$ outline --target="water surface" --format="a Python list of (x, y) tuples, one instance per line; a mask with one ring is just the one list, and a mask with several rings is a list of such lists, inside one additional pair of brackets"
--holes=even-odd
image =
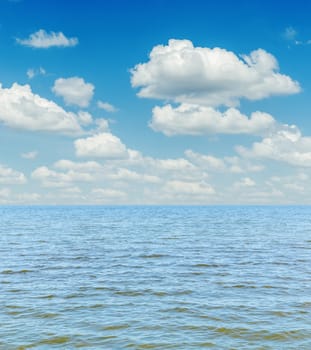
[(222, 207), (0, 207), (0, 349), (156, 349), (311, 349), (311, 207)]

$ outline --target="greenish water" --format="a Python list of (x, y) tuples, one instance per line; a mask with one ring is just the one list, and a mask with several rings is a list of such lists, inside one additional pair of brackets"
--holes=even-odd
[(311, 207), (0, 207), (0, 349), (215, 349), (311, 349)]

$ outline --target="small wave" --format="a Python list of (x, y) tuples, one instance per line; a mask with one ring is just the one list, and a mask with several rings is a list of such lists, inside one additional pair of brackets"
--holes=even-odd
[(277, 332), (271, 332), (267, 330), (253, 331), (249, 329), (245, 328), (233, 328), (221, 327), (219, 328), (211, 328), (214, 332), (234, 338), (246, 339), (249, 341), (267, 340), (272, 341), (282, 341), (300, 340), (309, 338), (310, 334), (300, 330), (293, 330)]
[(156, 259), (168, 257), (168, 255), (163, 254), (159, 254), (153, 253), (155, 254), (146, 254), (140, 255), (141, 258), (148, 259)]
[(53, 337), (41, 340), (37, 342), (29, 344), (26, 344), (20, 347), (19, 349), (24, 349), (37, 347), (43, 345), (61, 345), (69, 343), (71, 340), (72, 339), (68, 336), (57, 336)]
[(175, 308), (171, 308), (160, 310), (163, 312), (168, 313), (172, 312), (181, 313), (190, 313), (194, 312), (190, 309), (185, 307), (173, 307)]
[(118, 325), (114, 325), (104, 326), (102, 329), (107, 331), (118, 330), (129, 328), (129, 325), (125, 324), (120, 324)]
[(56, 297), (56, 295), (52, 294), (47, 294), (49, 295), (44, 295), (38, 297), (41, 299), (52, 299)]
[(7, 270), (0, 271), (2, 272), (0, 273), (4, 275), (17, 274), (24, 274), (28, 273), (33, 272), (33, 270), (25, 269), (20, 270), (16, 271), (9, 269)]
[(60, 316), (60, 314), (56, 313), (40, 313), (38, 314), (34, 314), (33, 316), (37, 318), (41, 318), (46, 319), (51, 318), (55, 318)]
[(126, 348), (144, 349), (159, 349), (159, 348), (163, 349), (167, 348), (168, 344), (155, 344), (151, 343), (137, 344), (131, 343), (127, 345), (126, 344)]
[(211, 264), (203, 263), (200, 263), (193, 265), (193, 267), (200, 268), (217, 268), (222, 266), (218, 264)]
[(128, 290), (130, 291), (117, 291), (113, 294), (124, 296), (132, 296), (130, 297), (141, 296), (145, 294), (146, 293), (139, 291), (132, 291)]

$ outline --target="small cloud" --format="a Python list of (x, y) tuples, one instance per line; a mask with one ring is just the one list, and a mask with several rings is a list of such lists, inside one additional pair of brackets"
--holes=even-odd
[(32, 34), (26, 39), (21, 39), (17, 38), (16, 41), (21, 45), (36, 48), (44, 48), (44, 49), (52, 47), (69, 47), (78, 45), (78, 40), (76, 37), (68, 38), (61, 32), (55, 32), (51, 31), (49, 33), (42, 29)]
[(285, 39), (290, 41), (294, 41), (297, 36), (298, 32), (292, 27), (290, 26), (285, 29), (284, 35)]
[(38, 153), (37, 151), (29, 151), (31, 152), (22, 153), (21, 156), (22, 158), (27, 159), (35, 159), (37, 157)]
[(93, 121), (93, 119), (90, 113), (84, 111), (80, 111), (77, 115), (78, 115), (78, 119), (81, 124), (84, 125), (88, 125), (92, 123)]
[(34, 69), (32, 68), (28, 69), (26, 73), (29, 79), (33, 79), (36, 76), (40, 75), (44, 75), (46, 74), (46, 70), (44, 68), (40, 67), (39, 69)]
[(34, 78), (35, 74), (34, 69), (28, 69), (26, 75), (27, 73), (28, 78), (30, 79)]
[(83, 138), (75, 140), (74, 144), (77, 157), (94, 157), (112, 159), (124, 159), (128, 157), (128, 152), (126, 147), (119, 138), (109, 132), (103, 132), (87, 138)]
[(53, 93), (58, 96), (62, 97), (67, 105), (76, 105), (80, 107), (87, 107), (89, 104), (93, 96), (95, 88), (93, 84), (84, 82), (84, 79), (77, 77), (73, 77), (69, 78), (60, 78), (56, 80), (52, 89)]
[(119, 110), (114, 106), (107, 102), (98, 101), (97, 104), (98, 108), (105, 110), (107, 112), (115, 112)]

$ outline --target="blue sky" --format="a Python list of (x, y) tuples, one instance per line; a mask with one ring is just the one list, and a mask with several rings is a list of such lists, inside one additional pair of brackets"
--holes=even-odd
[(20, 0), (0, 0), (0, 148), (0, 203), (7, 204), (297, 204), (310, 203), (311, 159), (311, 122), (309, 116), (309, 102), (311, 98), (311, 74), (309, 68), (311, 50), (310, 3), (305, 0), (285, 3), (262, 1), (145, 1), (80, 1), (76, 2)]

